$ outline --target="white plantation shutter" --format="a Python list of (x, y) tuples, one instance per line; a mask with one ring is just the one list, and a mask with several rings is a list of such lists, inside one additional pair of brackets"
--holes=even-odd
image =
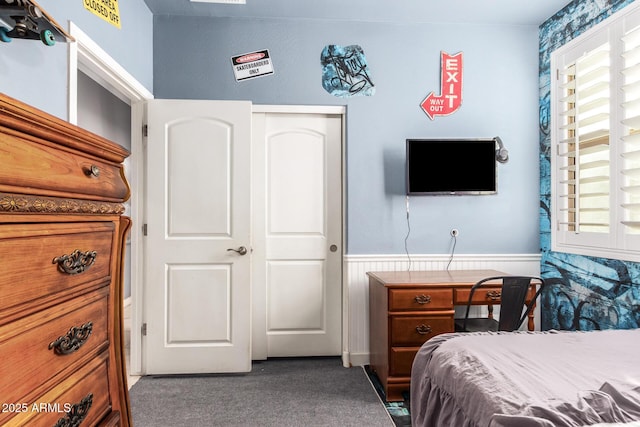
[[(623, 230), (625, 237), (629, 235), (640, 235), (640, 27), (636, 26), (624, 32), (622, 39), (623, 46), (622, 51), (623, 62), (622, 74), (623, 78), (622, 87), (622, 95), (623, 99), (622, 108), (622, 118), (623, 132), (621, 148), (621, 188), (623, 192), (621, 205)], [(633, 243), (632, 239), (625, 238), (625, 246)]]
[(556, 80), (552, 86), (553, 142), (556, 151), (552, 153), (552, 225), (552, 245), (554, 250), (602, 257), (640, 261), (640, 6), (631, 5), (552, 54), (552, 69), (557, 71)]
[(565, 122), (560, 125), (561, 135), (558, 146), (562, 162), (560, 169), (563, 175), (560, 184), (560, 196), (563, 201), (561, 222), (567, 231), (602, 233), (608, 233), (610, 206), (609, 200), (610, 174), (609, 126), (610, 84), (610, 54), (609, 44), (605, 43), (581, 57), (561, 71), (563, 77), (560, 114)]

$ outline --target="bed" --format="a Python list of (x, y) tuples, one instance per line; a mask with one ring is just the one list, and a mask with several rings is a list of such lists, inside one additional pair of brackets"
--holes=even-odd
[(620, 424), (628, 426), (640, 426), (640, 329), (581, 332), (555, 331), (540, 332), (452, 333), (439, 335), (426, 342), (417, 353), (412, 366), (410, 403), (413, 427), (466, 426), (517, 427), (542, 426), (546, 427)]

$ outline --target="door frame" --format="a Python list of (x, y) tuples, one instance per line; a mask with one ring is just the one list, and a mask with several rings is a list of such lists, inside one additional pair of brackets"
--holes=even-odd
[[(341, 210), (341, 265), (342, 273), (341, 277), (342, 313), (341, 325), (342, 357), (343, 366), (350, 367), (349, 356), (349, 306), (345, 264), (346, 232), (346, 121), (347, 106), (281, 105), (253, 104), (253, 113), (312, 114), (337, 115), (341, 116)], [(266, 318), (262, 322), (254, 317), (252, 321), (252, 360), (266, 359), (267, 351)], [(260, 215), (256, 215), (255, 207), (265, 203), (263, 199), (258, 200), (256, 193), (253, 191), (252, 198), (252, 246), (258, 236), (264, 234), (264, 212)], [(264, 277), (264, 271), (266, 263), (266, 254), (263, 247), (254, 244), (254, 250), (252, 254), (252, 277)], [(265, 173), (263, 165), (253, 164), (252, 169), (252, 189), (261, 184)], [(252, 301), (266, 301), (266, 289), (254, 282), (252, 286)], [(266, 315), (266, 307), (257, 312), (261, 315)], [(256, 314), (256, 306), (252, 303), (252, 314)], [(252, 158), (255, 151), (252, 150)]]
[(130, 215), (134, 225), (129, 234), (131, 245), (131, 322), (130, 349), (130, 374), (143, 374), (141, 346), (142, 342), (142, 307), (143, 259), (142, 228), (144, 208), (144, 166), (142, 130), (143, 114), (142, 106), (146, 100), (154, 99), (153, 94), (119, 64), (73, 22), (69, 21), (69, 32), (77, 42), (68, 44), (68, 85), (69, 89), (68, 110), (68, 119), (70, 123), (77, 124), (77, 81), (78, 69), (86, 74), (100, 85), (131, 107), (131, 155), (129, 159), (130, 165), (131, 211)]

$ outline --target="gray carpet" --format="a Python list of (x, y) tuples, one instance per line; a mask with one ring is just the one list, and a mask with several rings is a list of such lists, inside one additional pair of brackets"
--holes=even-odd
[(232, 375), (142, 377), (130, 390), (133, 421), (135, 427), (153, 427), (176, 426), (187, 427), (210, 426), (300, 426), (304, 427), (327, 426), (377, 426), (394, 427), (393, 422), (384, 408), (362, 367), (344, 368), (339, 358), (306, 358), (302, 359), (271, 359), (260, 362), (254, 362), (251, 373)]

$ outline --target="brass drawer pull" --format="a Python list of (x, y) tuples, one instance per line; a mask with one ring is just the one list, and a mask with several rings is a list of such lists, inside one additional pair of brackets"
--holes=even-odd
[(431, 302), (431, 298), (429, 295), (425, 295), (423, 294), (415, 297), (414, 299), (416, 303), (423, 305)]
[(416, 327), (417, 334), (424, 335), (431, 333), (432, 332), (432, 328), (429, 326), (422, 324)]
[(82, 273), (92, 265), (96, 259), (97, 253), (96, 251), (90, 251), (82, 252), (79, 250), (75, 250), (71, 255), (64, 255), (54, 258), (52, 262), (54, 264), (58, 264), (59, 271), (71, 275)]
[(501, 297), (501, 292), (499, 291), (488, 291), (486, 295), (487, 298), (493, 301), (496, 301), (500, 299)]
[(67, 413), (65, 417), (61, 418), (57, 422), (54, 427), (78, 427), (86, 417), (90, 408), (91, 408), (93, 401), (93, 395), (94, 394), (90, 393), (78, 403), (72, 405), (70, 410)]
[(88, 176), (99, 177), (100, 173), (100, 171), (99, 167), (95, 165), (91, 165), (89, 169), (86, 170), (86, 175)]
[(70, 354), (76, 351), (85, 344), (92, 332), (92, 322), (88, 322), (79, 327), (71, 327), (67, 334), (59, 337), (59, 338), (49, 344), (49, 350), (53, 349), (55, 354), (62, 355)]

